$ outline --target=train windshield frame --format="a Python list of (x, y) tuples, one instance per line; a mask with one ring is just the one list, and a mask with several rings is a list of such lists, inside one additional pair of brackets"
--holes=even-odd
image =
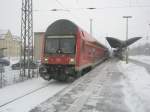
[(68, 36), (47, 36), (45, 39), (45, 48), (44, 50), (46, 54), (75, 54), (75, 44), (76, 46), (75, 42), (76, 43), (75, 37), (74, 35), (70, 35)]

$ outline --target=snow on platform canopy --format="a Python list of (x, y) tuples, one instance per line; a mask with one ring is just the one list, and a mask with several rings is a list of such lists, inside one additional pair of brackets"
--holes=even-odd
[(129, 39), (125, 41), (120, 40), (112, 37), (106, 37), (106, 39), (112, 48), (124, 48), (132, 44), (138, 40), (142, 38), (143, 37), (134, 37)]
[(122, 42), (121, 40), (111, 37), (106, 37), (106, 39), (112, 48), (117, 48), (121, 47), (123, 43)]
[(128, 45), (124, 47), (126, 47), (130, 45), (138, 40), (142, 38), (143, 37), (136, 37), (129, 39), (126, 41), (125, 41), (127, 44)]

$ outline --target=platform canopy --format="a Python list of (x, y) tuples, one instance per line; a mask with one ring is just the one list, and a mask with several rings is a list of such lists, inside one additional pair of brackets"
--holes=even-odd
[(143, 37), (134, 37), (127, 40), (126, 41), (120, 40), (116, 38), (110, 37), (106, 37), (106, 39), (111, 47), (114, 48), (123, 48), (127, 47), (132, 44), (138, 40), (142, 38)]

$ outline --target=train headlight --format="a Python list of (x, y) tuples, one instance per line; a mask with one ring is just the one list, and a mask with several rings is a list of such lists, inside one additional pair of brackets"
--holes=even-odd
[(73, 58), (70, 59), (70, 64), (75, 64), (75, 59)]
[(46, 58), (43, 60), (47, 63), (48, 62), (48, 58)]

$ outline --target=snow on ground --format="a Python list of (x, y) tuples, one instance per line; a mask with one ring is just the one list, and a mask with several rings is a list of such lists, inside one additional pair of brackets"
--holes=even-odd
[(18, 81), (19, 79), (20, 71), (18, 70), (12, 70), (10, 66), (4, 68), (5, 70), (5, 72), (3, 74), (3, 79), (5, 80), (5, 84), (4, 82), (3, 86), (10, 85)]
[(10, 61), (10, 65), (9, 66), (5, 66), (4, 68), (5, 72), (1, 75), (3, 75), (3, 86), (9, 85), (12, 84), (19, 79), (19, 71), (17, 70), (13, 70), (11, 69), (11, 65), (16, 63), (20, 60), (19, 59), (18, 57), (12, 57), (10, 58), (6, 57), (3, 59), (6, 59)]
[[(24, 97), (12, 103), (2, 107), (0, 107), (0, 112), (27, 112), (33, 108), (37, 105), (38, 105), (42, 102), (51, 97), (60, 91), (68, 85), (68, 84), (58, 82), (53, 80), (48, 82), (40, 78), (35, 78), (27, 80), (26, 80), (23, 82), (17, 83), (20, 79), (19, 74), (20, 76), (20, 71), (18, 70), (13, 70), (11, 69), (11, 65), (16, 63), (19, 62), (19, 58), (16, 57), (12, 58), (13, 57), (9, 58), (7, 57), (4, 59), (8, 59), (10, 62), (10, 66), (3, 67), (5, 68), (5, 72), (3, 74), (3, 88), (0, 89), (0, 106), (19, 97), (23, 96), (33, 91), (43, 87), (46, 86), (45, 88), (41, 89), (34, 93)], [(14, 84), (15, 83), (17, 84)]]
[[(0, 112), (27, 112), (36, 106), (53, 96), (67, 86), (67, 84), (58, 82), (56, 81), (52, 81), (48, 82), (43, 80), (40, 78), (34, 78), (36, 79), (27, 80), (21, 83), (19, 83), (0, 89), (0, 105), (5, 103), (13, 99), (23, 95), (36, 89), (44, 86), (49, 85), (43, 89), (39, 90), (39, 91), (22, 98), (18, 100), (13, 103), (3, 107), (0, 107)], [(127, 64), (124, 62), (119, 61), (118, 65), (119, 71), (123, 73), (124, 74), (122, 79), (120, 83), (123, 85), (123, 91), (126, 105), (128, 106), (131, 111), (132, 112), (150, 112), (150, 86), (150, 76), (144, 67), (136, 65), (130, 62)], [(130, 57), (132, 58), (150, 64), (150, 57), (146, 56), (133, 56), (135, 57)], [(11, 70), (8, 74), (8, 75), (12, 75), (12, 74)], [(8, 69), (7, 72), (9, 71)]]
[(149, 75), (145, 68), (141, 67), (131, 63), (127, 64), (124, 63), (126, 62), (120, 62), (118, 66), (118, 67), (122, 73), (123, 71), (124, 77), (123, 83), (124, 87), (124, 91), (126, 104), (130, 107), (131, 111), (132, 112), (150, 112), (150, 93), (150, 73)]
[(42, 87), (46, 86), (45, 88), (41, 89), (36, 92), (32, 93), (34, 94), (29, 94), (29, 95), (22, 98), (14, 102), (3, 107), (0, 107), (0, 112), (27, 112), (33, 108), (37, 105), (38, 105), (42, 102), (51, 97), (63, 89), (69, 84), (65, 83), (61, 83), (53, 80), (49, 82), (44, 80), (40, 78), (38, 78), (34, 79), (28, 80), (22, 83), (15, 84), (10, 86), (8, 86), (2, 89), (0, 89), (0, 105), (1, 105), (14, 99), (24, 95), (31, 92), (32, 91)]
[[(5, 87), (5, 88), (0, 89), (0, 105), (1, 105), (7, 102), (20, 96), (33, 90), (39, 88), (37, 87), (41, 87), (47, 85), (48, 83), (42, 80), (41, 79), (41, 78), (37, 79), (28, 80), (24, 82), (20, 83)], [(11, 94), (8, 94), (9, 93)]]
[(130, 56), (129, 58), (137, 60), (147, 64), (150, 64), (150, 56), (140, 55), (136, 55), (138, 56)]
[[(18, 57), (9, 57), (11, 58), (8, 57), (3, 58), (6, 59), (10, 61), (10, 65), (8, 66), (6, 66), (4, 67), (5, 71), (2, 75), (4, 76), (2, 76), (3, 80), (3, 84), (2, 87), (3, 87), (14, 84), (15, 83), (20, 82), (20, 70), (12, 70), (11, 65), (12, 67), (12, 64), (18, 63), (20, 58)], [(38, 77), (38, 70), (34, 70), (35, 74), (37, 74)]]
[[(39, 106), (31, 111), (32, 112), (51, 112), (55, 111), (62, 112), (150, 112), (150, 80), (150, 76), (144, 67), (138, 66), (134, 64), (131, 63), (127, 64), (125, 62), (121, 62), (117, 63), (117, 68), (116, 65), (115, 60), (112, 60), (111, 63), (107, 64), (105, 69), (97, 67), (92, 71), (86, 75), (82, 77), (83, 81), (80, 81), (80, 84), (69, 89), (67, 93), (67, 94), (61, 96), (61, 93), (56, 99), (52, 101), (50, 99), (43, 103)], [(92, 83), (91, 84), (93, 86), (88, 86), (90, 85), (90, 79)], [(97, 80), (98, 78), (98, 83), (96, 83), (96, 78)], [(102, 77), (97, 77), (99, 76), (104, 76)], [(86, 87), (88, 88), (86, 92)], [(94, 77), (95, 79), (91, 79)], [(79, 111), (75, 110), (79, 109)], [(93, 90), (94, 92), (90, 91)], [(96, 76), (93, 75), (95, 74)]]

